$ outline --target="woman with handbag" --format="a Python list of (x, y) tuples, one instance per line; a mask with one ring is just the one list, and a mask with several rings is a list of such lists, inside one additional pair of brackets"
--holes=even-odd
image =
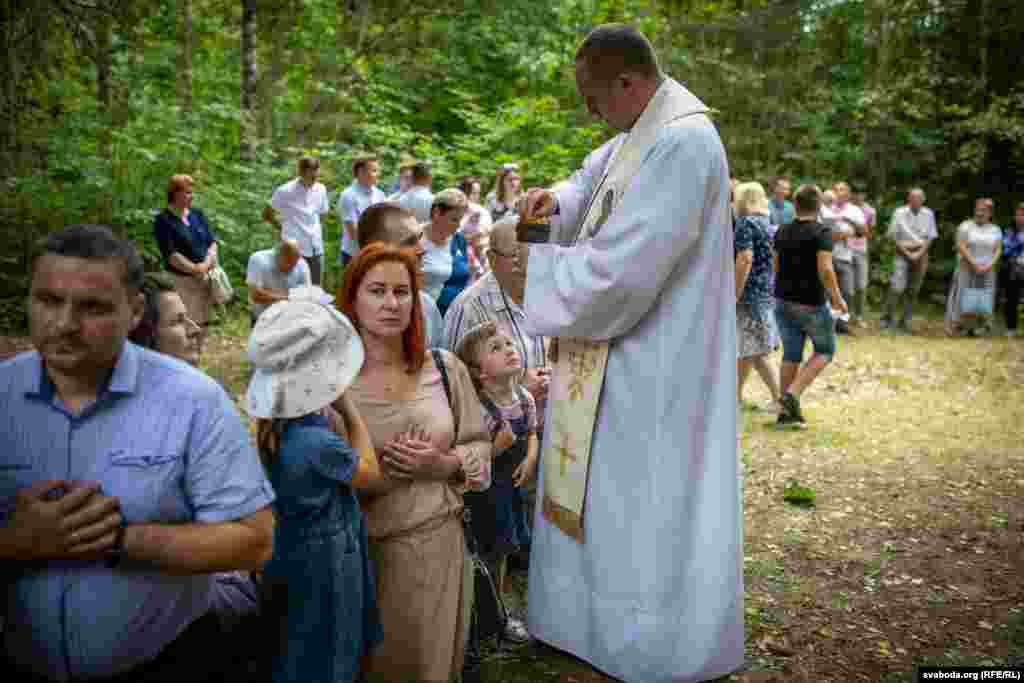
[(999, 227), (991, 223), (994, 207), (993, 199), (981, 198), (975, 202), (974, 217), (961, 223), (957, 230), (958, 266), (954, 274), (947, 302), (945, 324), (947, 334), (952, 335), (963, 332), (973, 336), (981, 329), (989, 329), (993, 311), (996, 279), (994, 269), (1001, 250), (1002, 232)]
[(1003, 249), (1000, 270), (1003, 290), (1005, 294), (1005, 308), (1004, 312), (1008, 338), (1018, 336), (1018, 310), (1021, 300), (1021, 295), (1024, 288), (1024, 203), (1020, 203), (1016, 208), (1013, 225), (1006, 230), (1003, 241)]
[(387, 483), (363, 504), (369, 525), (370, 553), (375, 563), (384, 640), (368, 659), (366, 674), (367, 681), (451, 681), (461, 673), (468, 634), (472, 584), (462, 520), (464, 491), (486, 489), (490, 482), (491, 445), (482, 409), (466, 367), (450, 353), (441, 350), (438, 357), (445, 367), (452, 397), (449, 403), (439, 367), (426, 348), (418, 281), (418, 264), (414, 251), (374, 242), (362, 249), (345, 270), (339, 306), (355, 325), (366, 349), (366, 361), (348, 392), (367, 425)]
[(218, 250), (215, 236), (205, 216), (200, 210), (192, 208), (194, 180), (189, 175), (173, 175), (169, 181), (167, 191), (167, 207), (156, 216), (154, 223), (155, 237), (163, 258), (164, 268), (174, 276), (176, 290), (185, 304), (189, 317), (203, 328), (205, 334), (210, 318), (209, 311), (212, 298), (211, 286), (208, 275), (216, 266)]

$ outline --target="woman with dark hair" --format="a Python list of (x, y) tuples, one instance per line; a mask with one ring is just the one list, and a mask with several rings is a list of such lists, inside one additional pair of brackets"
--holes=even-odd
[(482, 410), (466, 367), (448, 351), (439, 351), (440, 368), (425, 347), (415, 253), (379, 242), (364, 247), (346, 270), (339, 307), (354, 324), (365, 346), (365, 361), (348, 394), (367, 425), (386, 480), (382, 490), (363, 504), (369, 527), (370, 553), (376, 565), (379, 604), (385, 639), (369, 658), (366, 673), (370, 681), (448, 681), (461, 672), (468, 633), (472, 577), (466, 561), (465, 540), (461, 518), (465, 490), (485, 490), (490, 484), (491, 445)]
[[(836, 349), (835, 327), (832, 311), (845, 313), (849, 310), (840, 290), (832, 262), (833, 239), (830, 229), (818, 222), (821, 199), (821, 191), (814, 185), (802, 185), (794, 195), (796, 217), (794, 221), (781, 227), (774, 238), (774, 269), (776, 273), (775, 293), (776, 301), (775, 315), (783, 346), (783, 357), (780, 373), (781, 403), (783, 410), (778, 419), (780, 425), (805, 423), (799, 398), (832, 360)], [(803, 364), (803, 349), (808, 338), (812, 341), (813, 355)]]
[(144, 308), (142, 318), (129, 336), (130, 341), (146, 348), (178, 358), (191, 365), (198, 365), (202, 346), (202, 331), (199, 325), (191, 319), (171, 277), (165, 273), (147, 273), (143, 281)]
[(189, 317), (204, 329), (208, 324), (211, 299), (211, 288), (207, 275), (217, 262), (218, 249), (215, 236), (205, 216), (200, 210), (192, 208), (194, 181), (190, 175), (174, 175), (169, 180), (167, 192), (167, 207), (155, 217), (154, 234), (163, 258), (165, 269), (173, 275), (176, 289), (187, 309)]

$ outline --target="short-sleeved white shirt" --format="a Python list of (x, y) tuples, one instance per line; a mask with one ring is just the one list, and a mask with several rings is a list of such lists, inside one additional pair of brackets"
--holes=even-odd
[(957, 236), (957, 242), (966, 241), (968, 252), (974, 262), (980, 265), (987, 266), (991, 264), (995, 257), (997, 245), (1002, 241), (1002, 231), (998, 226), (990, 223), (983, 225), (978, 225), (972, 220), (967, 220), (958, 225)]
[(323, 255), (324, 247), (320, 217), (328, 212), (330, 207), (325, 186), (318, 182), (307, 189), (297, 177), (274, 190), (270, 205), (278, 212), (283, 229), (282, 236), (286, 239), (294, 239), (298, 242), (301, 254), (307, 258)]
[(415, 186), (404, 193), (396, 200), (399, 205), (413, 212), (415, 215), (417, 222), (421, 224), (429, 222), (431, 218), (431, 208), (433, 203), (434, 195), (427, 186)]
[(337, 210), (342, 227), (342, 234), (341, 251), (351, 256), (357, 255), (359, 251), (357, 240), (351, 237), (345, 229), (345, 223), (358, 224), (358, 220), (364, 211), (371, 205), (386, 201), (386, 195), (376, 186), (367, 189), (355, 180), (340, 194), (337, 206)]
[(890, 224), (887, 236), (899, 242), (913, 242), (922, 243), (932, 241), (938, 237), (934, 214), (928, 207), (921, 207), (917, 214), (913, 213), (909, 206), (902, 206), (894, 211)]
[[(289, 290), (296, 287), (311, 285), (311, 274), (307, 262), (301, 257), (295, 267), (287, 273), (281, 272), (277, 264), (275, 249), (269, 249), (256, 252), (250, 256), (247, 267), (246, 282), (248, 286), (266, 289), (283, 290)], [(269, 305), (254, 303), (250, 296), (249, 303), (250, 313), (258, 317)]]

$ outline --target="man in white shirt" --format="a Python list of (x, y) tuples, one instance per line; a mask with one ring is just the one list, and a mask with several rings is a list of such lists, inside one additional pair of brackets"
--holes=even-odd
[(418, 223), (422, 225), (431, 220), (431, 209), (433, 205), (434, 196), (431, 190), (432, 172), (428, 162), (418, 162), (413, 166), (412, 173), (413, 186), (395, 200), (401, 207), (413, 212)]
[(339, 264), (345, 267), (359, 251), (357, 228), (359, 218), (368, 207), (386, 200), (386, 196), (376, 185), (379, 175), (379, 164), (375, 157), (363, 157), (355, 160), (352, 167), (355, 180), (340, 195), (337, 208), (342, 229), (341, 236), (341, 246), (339, 256)]
[(894, 240), (896, 248), (893, 272), (890, 281), (890, 289), (886, 302), (886, 310), (881, 322), (882, 329), (892, 328), (894, 321), (894, 310), (900, 297), (904, 299), (904, 313), (898, 328), (909, 333), (914, 306), (928, 267), (928, 251), (932, 242), (938, 235), (934, 213), (924, 205), (925, 194), (922, 188), (913, 188), (908, 195), (908, 204), (893, 212), (887, 236)]
[(253, 327), (264, 310), (275, 303), (289, 299), (289, 290), (296, 287), (311, 286), (311, 274), (307, 263), (300, 253), (299, 246), (295, 240), (284, 239), (275, 248), (255, 252), (250, 256), (247, 267), (246, 283), (248, 287), (250, 317)]
[(326, 188), (318, 180), (320, 169), (319, 159), (304, 157), (298, 161), (298, 177), (280, 186), (274, 191), (270, 204), (264, 209), (263, 216), (266, 221), (278, 229), (280, 238), (297, 240), (302, 255), (308, 263), (313, 284), (319, 286), (321, 282), (324, 247), (320, 217), (330, 211)]

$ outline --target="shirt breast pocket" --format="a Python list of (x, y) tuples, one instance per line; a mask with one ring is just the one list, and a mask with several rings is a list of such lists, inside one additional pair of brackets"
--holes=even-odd
[(108, 465), (102, 478), (104, 491), (119, 498), (122, 510), (129, 522), (135, 523), (151, 521), (169, 522), (186, 520), (190, 517), (181, 482), (184, 474), (184, 459), (181, 453), (157, 450), (116, 450), (109, 454)]
[(14, 510), (17, 492), (21, 489), (30, 486), (36, 478), (30, 460), (26, 457), (8, 455), (0, 459), (0, 519), (4, 519)]

